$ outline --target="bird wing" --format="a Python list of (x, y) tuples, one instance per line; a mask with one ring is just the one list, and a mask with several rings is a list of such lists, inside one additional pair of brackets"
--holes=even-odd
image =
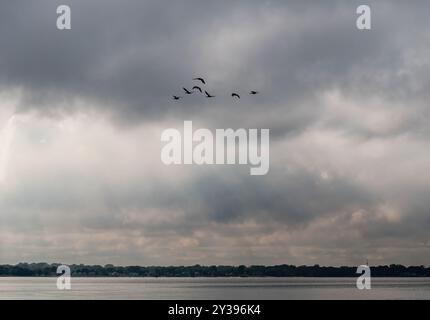
[(206, 84), (205, 80), (202, 78), (195, 78), (192, 80), (197, 80), (203, 82), (201, 83)]

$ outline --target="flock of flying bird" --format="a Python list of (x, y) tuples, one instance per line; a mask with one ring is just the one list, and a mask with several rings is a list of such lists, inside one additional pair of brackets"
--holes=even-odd
[[(195, 85), (191, 90), (188, 90), (188, 89), (184, 87), (183, 89), (186, 95), (190, 95), (197, 91), (198, 91), (202, 94), (204, 93), (206, 98), (215, 98), (215, 96), (207, 92), (209, 91), (204, 90), (199, 86)], [(207, 85), (205, 79), (199, 77), (192, 80), (196, 81), (200, 81), (203, 85)], [(235, 92), (231, 93), (231, 97), (239, 99), (241, 98), (239, 94)], [(183, 98), (180, 96), (173, 95), (173, 100), (179, 100)], [(258, 91), (250, 91), (249, 95), (254, 95), (258, 94)]]

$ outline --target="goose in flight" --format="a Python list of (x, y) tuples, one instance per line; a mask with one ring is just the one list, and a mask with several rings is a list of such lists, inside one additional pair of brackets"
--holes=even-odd
[(251, 95), (255, 95), (259, 93), (256, 91), (251, 91), (250, 93)]
[(183, 97), (173, 95), (173, 98), (174, 100), (178, 100), (182, 98)]
[(216, 96), (210, 95), (206, 90), (205, 93), (207, 98), (212, 98)]
[(183, 90), (184, 90), (186, 94), (192, 94), (192, 91), (187, 90), (189, 89), (183, 88)]
[(205, 80), (203, 78), (199, 77), (200, 78), (194, 78), (193, 80), (201, 81), (203, 84), (206, 84)]
[(201, 93), (202, 93), (202, 89), (198, 86), (195, 86), (191, 89), (195, 90), (199, 90), (200, 92)]
[(236, 97), (236, 98), (240, 99), (240, 95), (236, 93), (232, 93), (231, 95), (232, 97)]

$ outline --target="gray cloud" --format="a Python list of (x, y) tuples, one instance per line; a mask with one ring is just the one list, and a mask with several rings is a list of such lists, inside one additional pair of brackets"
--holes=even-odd
[[(418, 0), (406, 3), (372, 0), (373, 30), (359, 33), (355, 28), (355, 8), (362, 2), (266, 1), (124, 1), (68, 1), (72, 9), (72, 31), (61, 32), (55, 29), (56, 6), (65, 2), (44, 0), (36, 2), (18, 1), (3, 4), (0, 13), (0, 93), (6, 94), (0, 108), (12, 108), (23, 122), (18, 124), (9, 161), (8, 184), (0, 185), (0, 257), (8, 261), (49, 259), (74, 262), (171, 264), (180, 263), (359, 263), (365, 255), (379, 262), (425, 263), (428, 258), (427, 213), (429, 180), (425, 174), (429, 168), (428, 130), (429, 70), (428, 2)], [(210, 128), (271, 128), (271, 169), (267, 177), (249, 177), (245, 167), (166, 168), (159, 161), (159, 131), (173, 125), (180, 127), (183, 120), (193, 120), (196, 124)], [(171, 100), (171, 94), (180, 94), (183, 86), (190, 87), (194, 76), (204, 76), (208, 81), (207, 89), (218, 97), (213, 101), (194, 94), (178, 102)], [(228, 96), (234, 90), (243, 94), (239, 102)], [(262, 93), (252, 98), (246, 93), (254, 88)]]
[[(416, 9), (419, 2), (423, 7), (429, 4), (418, 1), (416, 5), (392, 4), (386, 1), (372, 3), (374, 14), (374, 29), (367, 33), (358, 33), (354, 24), (354, 4), (334, 1), (330, 4), (292, 1), (249, 1), (225, 2), (178, 1), (167, 6), (157, 1), (127, 1), (121, 4), (115, 1), (71, 1), (73, 24), (72, 31), (60, 32), (55, 28), (55, 8), (59, 1), (45, 1), (35, 4), (19, 1), (2, 7), (2, 31), (3, 47), (1, 57), (2, 81), (5, 86), (21, 86), (26, 94), (20, 109), (36, 108), (46, 111), (56, 111), (60, 103), (64, 111), (73, 111), (73, 100), (79, 97), (97, 100), (105, 109), (109, 104), (118, 119), (130, 121), (158, 118), (174, 113), (178, 117), (190, 117), (203, 112), (214, 103), (219, 115), (219, 122), (224, 122), (231, 108), (245, 112), (249, 110), (263, 119), (267, 112), (290, 114), (299, 109), (302, 114), (312, 114), (315, 121), (321, 112), (316, 95), (332, 88), (341, 88), (344, 93), (354, 95), (383, 95), (384, 99), (409, 101), (419, 91), (426, 96), (424, 83), (428, 83), (427, 73), (415, 73), (406, 54), (415, 54), (425, 49), (428, 39), (425, 32), (428, 19)], [(191, 86), (191, 78), (198, 74), (208, 78), (208, 87), (219, 96), (218, 102), (209, 102), (193, 96), (180, 104), (170, 101), (171, 94), (182, 92), (182, 86)], [(255, 88), (261, 90), (264, 96), (234, 104), (228, 97), (232, 90), (246, 92)], [(418, 75), (422, 77), (420, 88), (412, 88), (412, 80)], [(312, 120), (301, 116), (304, 125)], [(408, 36), (411, 30), (415, 31), (413, 39)]]

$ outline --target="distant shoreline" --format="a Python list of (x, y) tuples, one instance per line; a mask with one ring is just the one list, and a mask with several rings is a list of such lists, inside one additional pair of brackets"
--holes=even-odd
[[(315, 266), (298, 266), (283, 264), (284, 265), (265, 266), (257, 265), (247, 266), (243, 265), (237, 266), (225, 266), (221, 265), (203, 266), (199, 265), (187, 266), (116, 266), (109, 264), (104, 266), (98, 265), (93, 265), (73, 264), (69, 266), (73, 277), (92, 277), (101, 278), (105, 277), (120, 278), (218, 278), (226, 277), (235, 278), (260, 278), (301, 277), (308, 278), (312, 277), (321, 278), (342, 278), (357, 277), (357, 267), (351, 266), (345, 266), (337, 267), (313, 265)], [(61, 263), (20, 263), (15, 265), (0, 265), (0, 277), (58, 277), (57, 268)], [(370, 266), (372, 277), (430, 277), (430, 267), (420, 266), (407, 266), (391, 264), (392, 265), (374, 266)]]

